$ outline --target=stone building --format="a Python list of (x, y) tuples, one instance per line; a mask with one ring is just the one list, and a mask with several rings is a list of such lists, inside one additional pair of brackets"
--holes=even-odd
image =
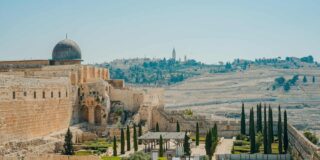
[[(4, 144), (13, 141), (22, 141), (42, 137), (55, 132), (68, 128), (69, 126), (85, 122), (89, 125), (95, 126), (106, 127), (111, 106), (116, 103), (121, 105), (124, 109), (134, 112), (139, 111), (140, 106), (152, 108), (161, 106), (162, 100), (160, 94), (149, 94), (154, 92), (126, 87), (123, 80), (111, 80), (109, 74), (109, 69), (81, 64), (82, 59), (80, 47), (73, 41), (66, 38), (55, 45), (52, 54), (52, 59), (48, 60), (0, 61), (0, 144)], [(145, 120), (151, 120), (150, 117)]]

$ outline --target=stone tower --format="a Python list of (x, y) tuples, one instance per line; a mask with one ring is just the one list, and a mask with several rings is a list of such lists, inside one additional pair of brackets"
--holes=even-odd
[(176, 53), (175, 48), (173, 48), (172, 55), (172, 59), (175, 60), (176, 60)]

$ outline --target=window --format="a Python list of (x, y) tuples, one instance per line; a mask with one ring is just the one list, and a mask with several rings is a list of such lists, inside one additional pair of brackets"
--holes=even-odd
[(58, 95), (60, 99), (61, 97), (61, 92), (59, 90)]
[(66, 92), (66, 97), (68, 97), (68, 92)]
[(53, 92), (51, 92), (51, 98), (53, 98)]
[(14, 91), (13, 93), (12, 96), (13, 94), (13, 99), (17, 98), (16, 97), (16, 93)]
[(34, 99), (36, 99), (36, 92), (34, 90)]
[(26, 97), (27, 96), (27, 92), (24, 92), (24, 96)]
[(43, 98), (45, 98), (45, 92), (43, 90)]

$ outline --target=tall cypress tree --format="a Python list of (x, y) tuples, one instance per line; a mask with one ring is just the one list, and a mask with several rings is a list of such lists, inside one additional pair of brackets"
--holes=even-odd
[(263, 131), (264, 129), (263, 135), (264, 139), (263, 137), (264, 147), (264, 154), (268, 154), (269, 153), (268, 148), (268, 144), (269, 146), (268, 141), (268, 137), (267, 122), (266, 107), (266, 105), (264, 105), (264, 127)]
[(156, 126), (155, 132), (159, 132), (160, 131), (158, 122), (157, 121)]
[(185, 155), (190, 156), (191, 155), (191, 151), (190, 147), (189, 138), (187, 134), (187, 132), (185, 132), (184, 143), (183, 142), (184, 151)]
[(131, 150), (130, 137), (130, 129), (128, 124), (127, 126), (126, 135), (127, 147), (127, 151), (130, 151)]
[(177, 121), (176, 126), (176, 132), (180, 132), (180, 128), (179, 121)]
[(113, 141), (113, 156), (117, 156), (117, 147), (116, 140), (116, 136), (114, 136)]
[(283, 139), (284, 145), (284, 149), (285, 153), (288, 153), (288, 148), (289, 144), (288, 140), (289, 142), (288, 138), (288, 134), (287, 123), (287, 113), (285, 109), (284, 114), (284, 135)]
[(133, 138), (134, 142), (133, 140), (134, 144), (134, 151), (137, 151), (138, 149), (137, 135), (136, 129), (136, 125), (134, 123), (133, 130), (134, 128)]
[(122, 127), (121, 129), (121, 133), (120, 142), (121, 148), (120, 152), (121, 154), (125, 154), (125, 140), (124, 131)]
[(262, 133), (262, 114), (261, 107), (262, 109), (262, 104), (260, 103), (261, 104), (257, 105), (257, 133), (260, 132)]
[(242, 103), (241, 119), (241, 133), (242, 135), (246, 135), (246, 120), (245, 116), (244, 103)]
[(274, 142), (274, 138), (273, 127), (273, 116), (272, 109), (269, 104), (268, 120), (269, 121), (268, 123), (269, 127), (268, 125), (268, 130), (270, 145)]
[(159, 146), (159, 157), (163, 157), (164, 150), (163, 149), (163, 142), (162, 135), (160, 135)]
[(209, 132), (207, 132), (205, 143), (206, 156), (207, 154), (209, 158), (210, 159), (211, 159), (213, 154), (212, 151), (212, 143), (213, 145), (212, 134), (211, 129), (209, 129)]
[(256, 148), (255, 135), (255, 131), (254, 118), (254, 114), (253, 107), (250, 111), (250, 123), (249, 127), (250, 143), (250, 153), (256, 153)]
[(64, 154), (67, 155), (74, 155), (74, 151), (72, 139), (73, 136), (69, 128), (68, 128), (67, 132), (65, 136), (65, 140), (63, 141), (65, 141), (63, 146), (64, 148)]
[(199, 146), (199, 125), (197, 121), (196, 126), (196, 146)]
[[(139, 125), (138, 136), (141, 137), (142, 135), (142, 126), (140, 122)], [(142, 144), (142, 140), (140, 140), (138, 141), (140, 145)]]
[(218, 140), (218, 133), (217, 124), (215, 123), (214, 125), (212, 135), (213, 133), (213, 139), (211, 140), (216, 141)]
[(278, 146), (279, 154), (282, 154), (283, 152), (283, 148), (282, 139), (283, 141), (282, 136), (282, 126), (281, 113), (281, 109), (279, 104), (278, 110), (279, 114), (278, 112)]

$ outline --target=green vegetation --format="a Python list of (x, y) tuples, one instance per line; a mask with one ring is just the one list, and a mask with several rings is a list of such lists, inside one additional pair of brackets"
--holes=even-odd
[(150, 160), (151, 158), (149, 153), (145, 153), (141, 151), (137, 152), (134, 153), (129, 155), (129, 157), (125, 157), (121, 159), (123, 160)]
[(100, 160), (121, 160), (121, 158), (116, 156), (110, 156), (112, 157), (108, 156), (104, 156), (100, 158), (102, 159)]
[(241, 133), (242, 135), (246, 135), (246, 120), (245, 116), (244, 103), (242, 103), (241, 119)]
[(287, 121), (287, 113), (285, 109), (284, 114), (284, 131), (283, 135), (284, 135), (283, 139), (284, 147), (284, 153), (288, 153), (289, 142), (288, 137)]
[(81, 151), (77, 151), (76, 150), (75, 155), (80, 156), (94, 155), (94, 153), (90, 150), (79, 150)]
[(104, 148), (105, 149), (111, 147), (113, 147), (112, 143), (108, 142), (107, 142), (105, 138), (99, 138), (99, 139), (92, 141), (88, 141), (84, 142), (84, 146), (85, 145), (87, 149), (96, 150), (100, 148)]
[(184, 111), (184, 115), (189, 116), (193, 116), (193, 111), (190, 109), (185, 109)]
[(130, 136), (130, 130), (129, 125), (127, 125), (126, 134), (127, 147), (127, 151), (130, 151), (131, 149)]
[(64, 150), (63, 154), (66, 155), (74, 155), (74, 150), (73, 146), (72, 137), (73, 137), (71, 132), (69, 128), (68, 127), (67, 134), (66, 132), (63, 148), (64, 146)]
[(191, 156), (191, 150), (189, 140), (190, 139), (188, 135), (187, 136), (187, 131), (185, 134), (183, 146), (184, 148), (184, 152), (186, 156)]
[(306, 131), (305, 133), (304, 131), (304, 136), (310, 141), (314, 144), (317, 144), (319, 140), (316, 136), (316, 135), (308, 131)]
[(303, 78), (303, 83), (307, 83), (308, 79), (307, 81), (307, 78), (305, 74)]
[(159, 125), (157, 121), (156, 125), (155, 132), (160, 132)]
[(214, 153), (217, 145), (218, 144), (218, 140), (217, 127), (215, 123), (215, 126), (207, 132), (205, 142), (205, 146), (206, 154), (209, 158), (211, 160)]
[(167, 158), (165, 157), (159, 157), (158, 160), (167, 160)]
[(114, 135), (113, 144), (113, 156), (117, 156), (117, 147), (116, 138)]
[(270, 146), (269, 142), (268, 137), (267, 120), (266, 109), (266, 105), (264, 105), (264, 120), (263, 135), (263, 146), (267, 146), (268, 147), (264, 147), (264, 154), (268, 154), (269, 152), (269, 144)]
[[(250, 153), (250, 144), (249, 140), (238, 140), (234, 142), (234, 145), (232, 149), (232, 153), (235, 154)], [(271, 147), (273, 155), (274, 154), (278, 154), (278, 143), (276, 142), (274, 143), (272, 143)], [(264, 151), (264, 146), (262, 146), (258, 149), (256, 153), (262, 153), (263, 155)]]
[(262, 134), (262, 112), (261, 107), (262, 109), (262, 104), (261, 103), (257, 105), (257, 132), (261, 132)]
[(282, 124), (281, 113), (281, 109), (279, 104), (278, 111), (278, 134), (277, 132), (278, 138), (279, 143), (278, 141), (278, 143), (279, 147), (278, 145), (279, 153), (282, 154), (283, 152), (283, 147), (282, 140), (283, 142), (282, 135)]
[[(139, 127), (138, 134), (139, 137), (142, 136), (142, 127), (141, 123), (139, 123)], [(142, 144), (142, 141), (140, 140), (137, 142), (140, 144)]]
[(138, 146), (137, 137), (138, 139), (137, 135), (136, 126), (135, 123), (133, 127), (134, 131), (133, 136), (134, 147), (134, 151), (137, 151), (138, 150)]
[(249, 126), (249, 130), (250, 146), (250, 152), (251, 154), (256, 153), (256, 142), (255, 131), (254, 116), (253, 108), (251, 108), (250, 113)]
[(176, 123), (176, 132), (180, 132), (180, 125), (178, 121)]
[(160, 135), (159, 146), (159, 157), (163, 157), (164, 151), (163, 146), (163, 142), (162, 135)]

